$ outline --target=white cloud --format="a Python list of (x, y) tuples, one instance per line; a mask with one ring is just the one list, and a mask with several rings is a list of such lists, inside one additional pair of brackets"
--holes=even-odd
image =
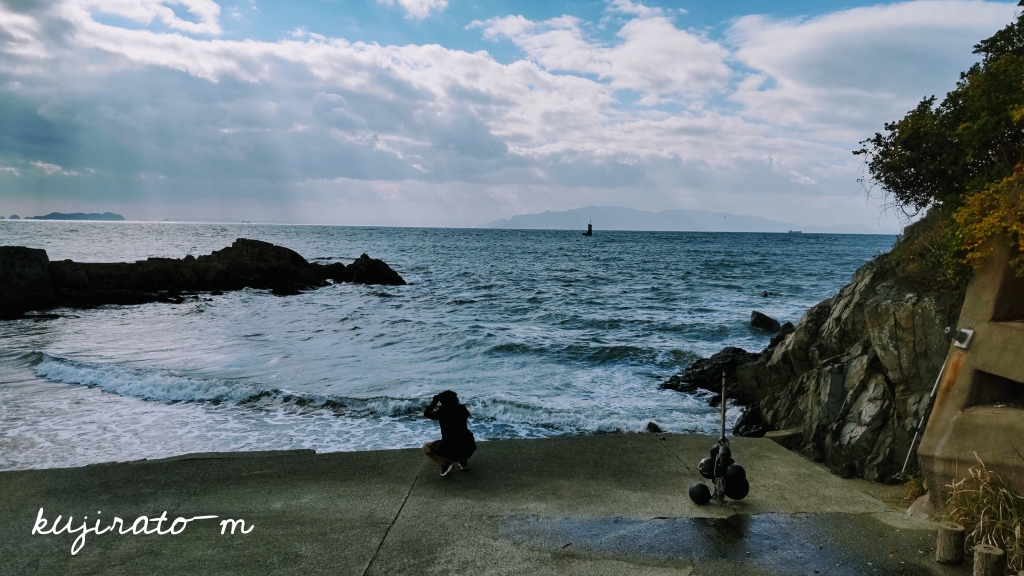
[(525, 52), (528, 58), (550, 71), (595, 75), (615, 88), (641, 92), (643, 104), (653, 104), (673, 96), (700, 96), (725, 87), (733, 73), (725, 63), (730, 53), (719, 44), (697, 34), (676, 28), (668, 18), (649, 14), (626, 22), (617, 34), (618, 43), (606, 46), (585, 38), (579, 18), (564, 16), (541, 22), (532, 22), (519, 15), (473, 23), (483, 29), (484, 37), (492, 39), (508, 39)]
[[(219, 35), (222, 31), (218, 19), (220, 12), (220, 6), (212, 0), (80, 0), (79, 7), (92, 13), (99, 13), (119, 16), (130, 19), (141, 24), (151, 24), (154, 20), (158, 20), (171, 29), (194, 34)], [(170, 6), (179, 5), (186, 9), (199, 22), (179, 18)]]
[(394, 6), (397, 2), (406, 12), (406, 18), (422, 20), (429, 16), (431, 12), (439, 12), (445, 9), (448, 4), (447, 0), (377, 0), (378, 3), (389, 6)]
[[(900, 115), (923, 95), (945, 91), (971, 59), (970, 46), (1012, 20), (1012, 4), (967, 2), (916, 2), (841, 12), (814, 19), (786, 20), (747, 16), (733, 24), (722, 42), (680, 27), (663, 13), (629, 2), (610, 2), (607, 10), (625, 16), (608, 41), (589, 37), (590, 25), (570, 15), (535, 23), (519, 15), (475, 23), (485, 38), (514, 43), (526, 57), (503, 64), (484, 52), (471, 53), (436, 45), (381, 45), (313, 35), (300, 27), (278, 42), (209, 38), (220, 33), (217, 6), (195, 0), (186, 4), (191, 20), (177, 18), (167, 2), (63, 0), (47, 8), (18, 12), (0, 6), (0, 114), (18, 120), (17, 130), (0, 133), (0, 164), (23, 167), (10, 194), (34, 195), (32, 178), (89, 171), (88, 177), (47, 180), (52, 194), (87, 195), (97, 203), (132, 197), (199, 204), (244, 197), (279, 206), (303, 190), (318, 189), (318, 201), (360, 202), (359, 214), (389, 213), (387, 223), (469, 225), (519, 212), (613, 203), (646, 209), (706, 208), (795, 220), (794, 211), (825, 224), (869, 220), (878, 212), (853, 202), (860, 161), (849, 153), (858, 141)], [(126, 28), (105, 23), (102, 14), (119, 14), (145, 26)]]
[(79, 172), (72, 170), (66, 170), (58, 165), (40, 161), (33, 161), (29, 163), (41, 171), (44, 175), (48, 176), (56, 174), (71, 176), (77, 176)]
[(741, 82), (731, 99), (743, 105), (743, 116), (779, 125), (835, 131), (833, 138), (854, 138), (865, 129), (879, 130), (881, 122), (901, 116), (925, 95), (942, 94), (952, 88), (958, 74), (977, 59), (971, 53), (971, 46), (1014, 19), (1016, 6), (1007, 2), (941, 1), (921, 1), (852, 9), (811, 19), (773, 20), (759, 15), (741, 18), (729, 29), (728, 38), (737, 60), (755, 71)]
[[(635, 3), (630, 0), (608, 0), (608, 10), (612, 12), (636, 16), (646, 18), (663, 15), (665, 11), (661, 8), (657, 7), (648, 7), (640, 3)], [(685, 9), (681, 12), (685, 13)]]
[(0, 51), (15, 57), (24, 57), (36, 59), (49, 57), (49, 52), (42, 37), (42, 26), (38, 20), (29, 15), (18, 13), (10, 9), (4, 4), (0, 2), (0, 30), (3, 34), (0, 38)]

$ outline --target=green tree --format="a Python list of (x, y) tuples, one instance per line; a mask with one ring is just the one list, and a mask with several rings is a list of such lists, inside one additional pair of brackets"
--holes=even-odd
[(1023, 13), (1017, 20), (973, 48), (982, 59), (961, 75), (955, 87), (939, 105), (934, 96), (924, 99), (902, 119), (884, 125), (885, 133), (878, 133), (861, 143), (863, 147), (853, 153), (866, 156), (870, 180), (881, 188), (891, 204), (909, 211), (936, 210), (945, 221), (943, 238), (935, 244), (934, 261), (948, 279), (966, 279), (965, 265), (980, 266), (989, 251), (989, 241), (995, 237), (1008, 242), (1018, 253), (1012, 262), (1019, 275), (1024, 276), (1024, 202), (1021, 192), (1024, 187), (1024, 17)]
[(982, 61), (961, 74), (956, 86), (937, 107), (934, 96), (924, 99), (902, 119), (884, 125), (885, 133), (878, 133), (862, 142), (863, 148), (853, 153), (866, 156), (871, 180), (882, 188), (895, 205), (915, 211), (937, 204), (960, 205), (967, 194), (1009, 176), (1024, 157), (1024, 14), (1016, 21), (974, 47), (974, 53), (982, 55)]

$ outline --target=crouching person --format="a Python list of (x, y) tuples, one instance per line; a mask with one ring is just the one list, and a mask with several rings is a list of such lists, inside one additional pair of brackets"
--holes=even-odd
[(427, 456), (441, 466), (440, 475), (447, 476), (457, 462), (462, 470), (468, 469), (468, 460), (476, 449), (475, 439), (467, 424), (470, 414), (467, 408), (459, 402), (457, 394), (449, 389), (435, 395), (423, 414), (427, 418), (438, 421), (441, 431), (441, 439), (424, 444), (422, 450)]

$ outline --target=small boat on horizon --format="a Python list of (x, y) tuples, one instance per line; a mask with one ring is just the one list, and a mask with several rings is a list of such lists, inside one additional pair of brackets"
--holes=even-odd
[(796, 230), (790, 230), (789, 229), (788, 234), (802, 234), (802, 231)]

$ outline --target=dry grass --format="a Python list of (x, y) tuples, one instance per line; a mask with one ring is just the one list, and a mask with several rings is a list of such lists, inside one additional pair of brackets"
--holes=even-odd
[(925, 494), (926, 492), (923, 486), (921, 479), (916, 477), (911, 477), (904, 483), (904, 501), (914, 501)]
[(953, 482), (947, 506), (947, 519), (965, 526), (966, 532), (966, 548), (968, 552), (977, 544), (982, 543), (996, 546), (1006, 551), (1008, 568), (1015, 572), (1024, 569), (1024, 498), (1010, 491), (996, 474), (989, 471), (979, 457), (976, 466), (969, 468), (970, 477)]

